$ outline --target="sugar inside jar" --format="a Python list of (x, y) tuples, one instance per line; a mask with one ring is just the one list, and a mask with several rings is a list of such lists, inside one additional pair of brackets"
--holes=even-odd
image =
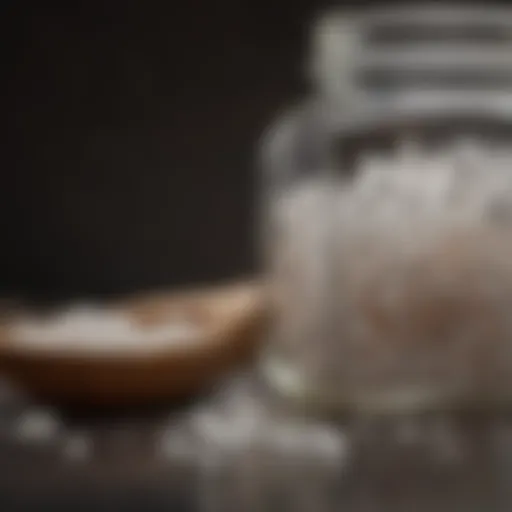
[(265, 369), (272, 383), (284, 394), (322, 405), (377, 409), (420, 408), (508, 399), (512, 375), (512, 232), (512, 148), (504, 144), (484, 142), (481, 138), (454, 137), (434, 147), (403, 140), (390, 151), (363, 151), (353, 163), (350, 174), (319, 172), (288, 187), (271, 205), (272, 237), (271, 280), (278, 312)]

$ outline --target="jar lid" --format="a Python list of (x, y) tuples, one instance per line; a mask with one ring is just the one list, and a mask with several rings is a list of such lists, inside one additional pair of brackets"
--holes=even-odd
[(512, 7), (483, 7), (426, 5), (361, 11), (333, 10), (321, 16), (313, 28), (311, 50), (309, 61), (309, 72), (315, 85), (323, 94), (350, 110), (358, 109), (363, 103), (397, 97), (405, 91), (469, 91), (483, 95), (512, 93)]

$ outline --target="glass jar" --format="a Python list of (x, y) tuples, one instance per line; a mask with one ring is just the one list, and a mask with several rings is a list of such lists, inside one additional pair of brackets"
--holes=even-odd
[[(435, 106), (421, 102), (366, 111), (346, 121), (318, 103), (308, 122), (288, 140), (291, 157), (282, 167), (273, 168), (279, 179), (267, 181), (265, 244), (270, 286), (277, 311), (263, 367), (268, 379), (283, 395), (313, 406), (389, 410), (449, 406), (509, 399), (512, 370), (512, 323), (507, 312), (512, 300), (512, 203), (512, 153), (507, 150), (512, 136), (512, 103), (485, 101), (478, 103)], [(302, 142), (308, 127), (321, 139), (309, 147)]]
[[(314, 32), (311, 70), (315, 92), (310, 99), (281, 116), (268, 133), (263, 145), (262, 246), (276, 313), (262, 367), (270, 383), (283, 395), (313, 407), (333, 409), (364, 408), (375, 410), (418, 409), (509, 400), (509, 374), (512, 367), (508, 338), (512, 333), (506, 313), (512, 288), (508, 273), (509, 237), (507, 229), (512, 198), (508, 172), (484, 172), (483, 167), (512, 168), (507, 149), (512, 133), (512, 65), (508, 56), (512, 10), (451, 7), (380, 9), (361, 14), (332, 13), (321, 19)], [(430, 168), (428, 181), (416, 173), (409, 192), (400, 196), (386, 195), (381, 188), (408, 188), (406, 176), (392, 171), (410, 166)], [(363, 201), (355, 197), (380, 173), (384, 183)], [(472, 172), (437, 172), (435, 161), (442, 167), (466, 167)], [(382, 162), (372, 163), (369, 152)]]

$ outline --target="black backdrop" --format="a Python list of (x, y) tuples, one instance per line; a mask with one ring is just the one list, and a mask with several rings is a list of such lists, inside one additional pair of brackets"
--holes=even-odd
[(70, 2), (55, 7), (46, 2), (11, 1), (3, 4), (4, 56), (6, 92), (3, 97), (7, 136), (2, 153), (0, 200), (1, 237), (0, 288), (2, 292), (64, 296), (113, 293), (235, 277), (254, 270), (252, 230), (255, 181), (253, 165), (256, 140), (277, 111), (303, 89), (302, 56), (307, 24), (318, 7), (314, 1), (202, 3), (140, 2), (127, 0), (90, 3)]
[(255, 268), (252, 227), (255, 190), (254, 153), (259, 135), (278, 110), (304, 91), (303, 60), (307, 28), (315, 12), (327, 4), (313, 0), (188, 2), (119, 0), (59, 2), (4, 0), (2, 7), (4, 86), (2, 114), (7, 130), (1, 154), (0, 215), (0, 294), (16, 291), (45, 296), (101, 295), (230, 278), (250, 272)]

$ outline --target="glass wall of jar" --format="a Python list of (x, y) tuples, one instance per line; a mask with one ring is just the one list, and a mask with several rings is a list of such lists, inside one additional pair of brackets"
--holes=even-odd
[[(313, 146), (319, 152), (308, 160), (290, 160), (286, 180), (268, 181), (266, 237), (270, 282), (276, 306), (276, 315), (264, 365), (266, 376), (281, 393), (313, 406), (383, 409), (439, 407), (458, 404), (508, 400), (512, 366), (512, 320), (508, 316), (512, 292), (512, 102), (481, 100), (451, 105), (430, 101), (367, 111), (349, 120), (318, 107), (308, 127), (324, 140)], [(308, 134), (304, 127), (291, 138), (288, 154), (300, 155), (306, 147), (297, 133)]]

